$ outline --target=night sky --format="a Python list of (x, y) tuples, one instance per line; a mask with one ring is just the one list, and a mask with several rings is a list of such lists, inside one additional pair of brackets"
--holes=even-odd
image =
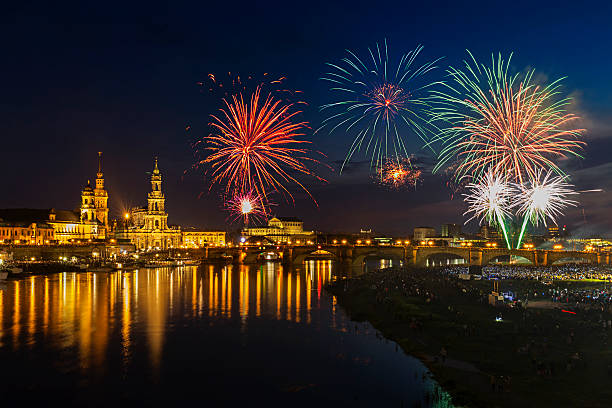
[[(104, 151), (104, 169), (112, 216), (127, 207), (145, 204), (154, 156), (159, 156), (171, 224), (228, 229), (218, 192), (208, 193), (208, 185), (199, 171), (188, 171), (194, 162), (192, 140), (207, 135), (209, 117), (218, 104), (196, 85), (210, 73), (221, 75), (228, 73), (285, 75), (289, 86), (302, 91), (310, 106), (303, 114), (314, 129), (322, 122), (317, 107), (330, 101), (326, 84), (319, 80), (327, 61), (339, 61), (347, 48), (362, 54), (371, 46), (386, 39), (395, 58), (421, 44), (425, 46), (422, 61), (445, 57), (435, 75), (444, 80), (447, 65), (460, 65), (468, 49), (481, 61), (489, 60), (492, 52), (513, 53), (513, 72), (534, 66), (542, 79), (566, 76), (564, 91), (575, 98), (574, 108), (583, 118), (582, 126), (588, 128), (585, 160), (563, 163), (579, 189), (604, 188), (606, 192), (581, 195), (579, 207), (568, 211), (559, 224), (568, 224), (577, 236), (610, 231), (612, 220), (609, 210), (612, 199), (612, 147), (608, 144), (612, 133), (612, 52), (611, 3), (544, 2), (407, 2), (218, 2), (212, 7), (207, 2), (171, 3), (94, 2), (83, 4), (15, 2), (0, 15), (1, 68), (0, 131), (3, 146), (0, 164), (0, 207), (78, 208), (81, 188), (95, 177), (97, 151)], [(305, 228), (326, 231), (356, 231), (366, 227), (380, 233), (408, 234), (418, 225), (438, 226), (448, 222), (463, 223), (464, 204), (456, 197), (453, 201), (442, 177), (428, 176), (416, 191), (387, 191), (370, 182), (367, 158), (360, 154), (348, 171), (339, 176), (337, 168), (352, 140), (351, 135), (321, 133), (313, 136), (314, 148), (327, 154), (326, 163), (336, 170), (319, 169), (329, 183), (308, 182), (318, 206), (297, 192), (295, 207), (282, 201), (273, 209), (278, 216), (296, 216), (305, 220)], [(427, 160), (426, 151), (414, 151)]]

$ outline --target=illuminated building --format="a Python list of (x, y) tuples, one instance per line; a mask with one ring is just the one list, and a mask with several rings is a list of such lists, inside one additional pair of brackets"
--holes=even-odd
[(415, 227), (413, 231), (413, 238), (416, 242), (418, 240), (422, 240), (436, 236), (436, 231), (434, 228), (428, 227)]
[(182, 230), (182, 246), (189, 248), (195, 248), (207, 245), (212, 245), (223, 246), (226, 242), (226, 232), (222, 231), (206, 231), (192, 228)]
[(39, 245), (50, 244), (54, 239), (54, 230), (52, 226), (47, 223), (27, 222), (24, 223), (19, 221), (5, 222), (4, 223), (0, 217), (0, 243), (7, 244), (32, 244)]
[(148, 194), (148, 203), (147, 207), (136, 208), (132, 209), (128, 215), (129, 225), (122, 231), (116, 231), (116, 238), (119, 239), (129, 240), (138, 250), (161, 249), (166, 249), (181, 246), (181, 231), (179, 227), (170, 227), (167, 221), (168, 215), (165, 211), (165, 197), (162, 191), (162, 176), (158, 166), (157, 158), (155, 158), (155, 163), (151, 178), (151, 190)]
[(458, 238), (461, 236), (462, 232), (462, 228), (460, 224), (443, 224), (441, 227), (441, 237), (447, 237)]
[(272, 242), (279, 243), (285, 243), (292, 240), (303, 239), (314, 239), (315, 236), (314, 231), (303, 231), (303, 221), (296, 218), (288, 218), (274, 217), (269, 220), (267, 226), (246, 228), (242, 230), (242, 235), (247, 239), (254, 237), (264, 237)]
[(104, 181), (101, 166), (101, 152), (98, 152), (98, 168), (95, 189), (91, 187), (89, 181), (81, 193), (81, 203), (78, 210), (33, 209), (23, 208), (0, 210), (0, 217), (3, 221), (3, 225), (0, 229), (0, 242), (20, 244), (48, 244), (53, 243), (66, 244), (86, 240), (105, 239), (108, 231), (108, 209), (107, 205), (108, 195), (104, 187)]
[(552, 225), (548, 227), (547, 236), (547, 238), (554, 240), (557, 239), (564, 237), (567, 235), (567, 230), (566, 226), (560, 227), (556, 225)]
[(494, 240), (499, 239), (499, 232), (497, 228), (496, 227), (485, 224), (483, 224), (480, 228), (478, 235), (483, 238), (486, 239), (490, 239)]

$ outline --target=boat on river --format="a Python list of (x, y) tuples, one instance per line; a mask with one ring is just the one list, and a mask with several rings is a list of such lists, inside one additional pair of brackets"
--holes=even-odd
[(21, 274), (23, 272), (23, 268), (14, 266), (15, 267), (9, 267), (7, 268), (10, 273), (13, 274)]
[(0, 281), (5, 281), (8, 276), (8, 272), (6, 271), (4, 271), (0, 270)]

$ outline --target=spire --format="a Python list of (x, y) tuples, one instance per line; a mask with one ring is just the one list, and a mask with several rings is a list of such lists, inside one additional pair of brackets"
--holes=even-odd
[(159, 174), (160, 172), (158, 168), (158, 158), (156, 155), (155, 160), (155, 166), (153, 172), (155, 174)]
[(102, 168), (101, 170), (102, 164), (102, 152), (98, 152), (98, 175), (101, 175), (102, 173)]

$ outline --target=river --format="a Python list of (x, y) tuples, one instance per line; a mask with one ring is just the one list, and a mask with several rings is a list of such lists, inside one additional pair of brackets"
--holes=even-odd
[(80, 406), (177, 405), (185, 403), (206, 406), (308, 406), (383, 406), (406, 407), (449, 406), (448, 398), (426, 374), (426, 369), (420, 361), (403, 353), (395, 344), (382, 338), (370, 324), (352, 322), (323, 287), (339, 271), (332, 261), (307, 261), (302, 267), (284, 268), (278, 264), (165, 268), (109, 273), (63, 273), (25, 277), (0, 284), (0, 385), (3, 403)]

